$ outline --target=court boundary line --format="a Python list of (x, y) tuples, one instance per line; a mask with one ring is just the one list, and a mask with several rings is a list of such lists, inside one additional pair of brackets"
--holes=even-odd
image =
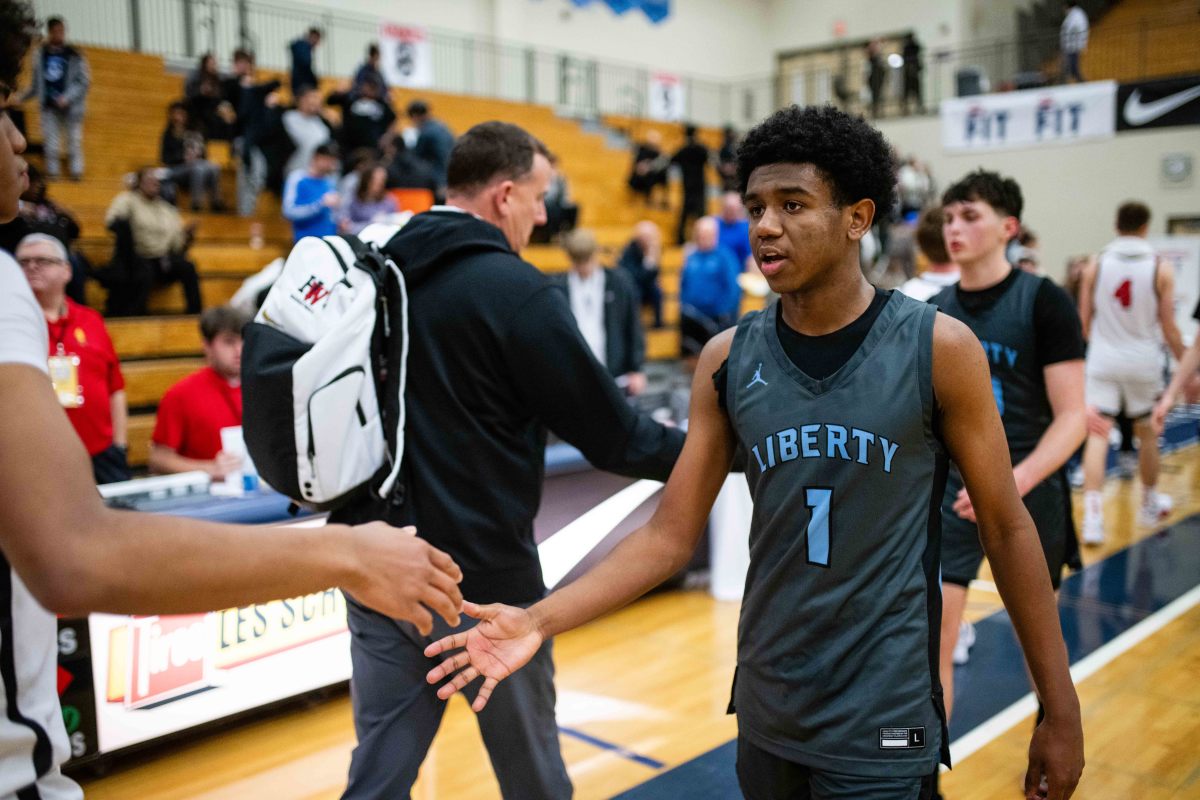
[[(1070, 670), (1073, 682), (1078, 685), (1118, 657), (1159, 631), (1167, 625), (1200, 604), (1200, 585), (1197, 585), (1163, 607), (1132, 626), (1075, 663)], [(1030, 692), (953, 742), (950, 747), (952, 763), (959, 764), (1038, 710), (1035, 695)]]

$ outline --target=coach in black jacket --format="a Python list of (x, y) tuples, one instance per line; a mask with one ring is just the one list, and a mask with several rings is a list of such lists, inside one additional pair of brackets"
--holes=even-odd
[(562, 244), (572, 264), (569, 273), (554, 276), (555, 283), (566, 292), (569, 305), (585, 342), (623, 389), (633, 396), (641, 394), (646, 388), (646, 379), (642, 369), (645, 352), (645, 339), (640, 317), (640, 300), (638, 290), (624, 269), (606, 269), (599, 263), (597, 242), (593, 233), (586, 229), (576, 229), (564, 235)]
[[(594, 466), (630, 476), (665, 480), (682, 448), (683, 436), (633, 412), (581, 337), (562, 290), (518, 255), (535, 225), (546, 221), (542, 197), (552, 173), (544, 146), (517, 126), (492, 121), (472, 128), (455, 144), (449, 164), (447, 204), (415, 217), (383, 248), (407, 274), (410, 312), (406, 436), (401, 488), (388, 502), (363, 501), (334, 515), (339, 520), (387, 519), (417, 525), (419, 535), (451, 555), (463, 570), (462, 594), (473, 601), (530, 604), (546, 593), (532, 529), (542, 489), (546, 429), (579, 448)], [(413, 626), (371, 612), (351, 600), (348, 617), (352, 634), (353, 702), (358, 745), (352, 759), (346, 798), (407, 797), (440, 721), (444, 705), (424, 679), (434, 662), (424, 657), (423, 647), (449, 632), (444, 624), (423, 638)], [(548, 645), (527, 667), (499, 688), (478, 721), (504, 797), (531, 800), (570, 797), (571, 787), (559, 750), (554, 708), (553, 666)]]

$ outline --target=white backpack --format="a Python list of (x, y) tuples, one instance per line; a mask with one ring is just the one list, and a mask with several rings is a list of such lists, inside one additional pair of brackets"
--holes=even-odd
[(379, 250), (399, 228), (372, 224), (358, 236), (305, 237), (296, 244), (254, 320), (245, 329), (242, 361), (243, 425), (248, 450), (263, 480), (298, 504), (320, 510), (331, 510), (366, 491), (385, 499), (397, 483), (404, 451), (406, 363), (408, 350), (407, 292), (403, 272)]

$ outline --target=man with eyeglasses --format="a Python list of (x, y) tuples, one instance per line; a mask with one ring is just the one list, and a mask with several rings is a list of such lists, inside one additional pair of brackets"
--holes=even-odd
[(128, 408), (119, 361), (100, 314), (66, 297), (66, 288), (72, 277), (66, 250), (60, 241), (46, 234), (34, 233), (23, 238), (16, 248), (16, 258), (46, 319), (49, 337), (49, 370), (58, 399), (91, 457), (93, 472), (97, 484), (128, 480), (130, 473), (127, 463), (127, 436)]

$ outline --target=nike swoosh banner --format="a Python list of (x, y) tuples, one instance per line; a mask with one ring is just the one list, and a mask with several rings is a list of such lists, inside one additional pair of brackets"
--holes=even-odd
[(940, 109), (943, 146), (947, 151), (966, 151), (1026, 148), (1058, 143), (1067, 144), (1082, 140), (1112, 137), (1115, 133), (1116, 99), (1117, 84), (1112, 80), (942, 100)]
[(1121, 84), (1118, 88), (1116, 110), (1116, 130), (1121, 131), (1192, 125), (1200, 125), (1200, 76)]

